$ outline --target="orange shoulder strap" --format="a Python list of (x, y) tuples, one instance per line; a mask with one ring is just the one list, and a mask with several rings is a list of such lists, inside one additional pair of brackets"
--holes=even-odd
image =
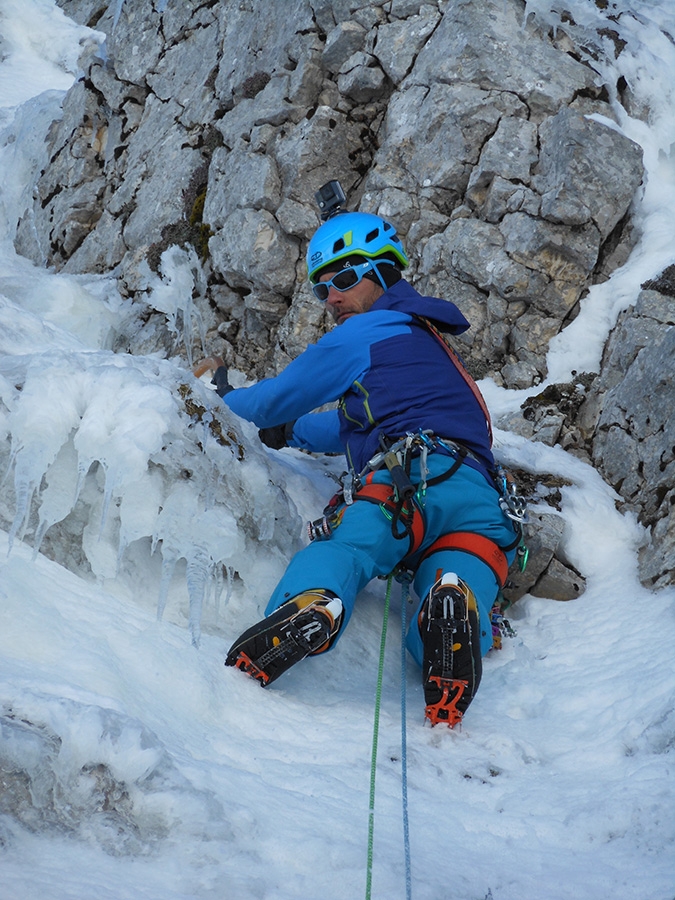
[(419, 321), (423, 323), (439, 342), (443, 347), (459, 373), (471, 390), (474, 396), (481, 408), (485, 417), (490, 443), (492, 447), (493, 439), (493, 435), (490, 414), (484, 399), (475, 381), (465, 367), (459, 356), (446, 339), (442, 332), (426, 318), (421, 316), (415, 316)]

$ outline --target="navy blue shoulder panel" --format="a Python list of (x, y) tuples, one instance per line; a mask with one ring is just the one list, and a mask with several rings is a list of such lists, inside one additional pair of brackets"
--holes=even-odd
[(431, 429), (435, 434), (464, 443), (489, 469), (494, 464), (485, 417), (473, 393), (440, 343), (422, 323), (411, 321), (406, 331), (370, 347), (371, 366), (358, 385), (353, 385), (344, 395), (341, 408), (342, 437), (349, 450), (350, 461), (360, 471), (371, 456), (378, 451), (380, 433), (394, 439), (419, 429)]

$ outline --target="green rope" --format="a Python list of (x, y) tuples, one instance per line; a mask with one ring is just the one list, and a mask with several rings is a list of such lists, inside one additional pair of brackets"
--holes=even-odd
[(386, 640), (393, 575), (389, 575), (387, 582), (380, 649), (375, 706), (371, 762), (369, 816), (367, 865), (366, 900), (371, 899), (373, 850), (375, 793), (376, 766), (380, 712)]

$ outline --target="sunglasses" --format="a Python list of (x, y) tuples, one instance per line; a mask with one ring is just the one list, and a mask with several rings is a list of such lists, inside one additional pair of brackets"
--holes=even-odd
[[(365, 262), (355, 266), (346, 268), (334, 275), (330, 280), (318, 283), (312, 286), (313, 292), (317, 299), (323, 302), (327, 300), (331, 286), (341, 293), (354, 287), (361, 282), (363, 278), (369, 271), (373, 271), (378, 274), (375, 266), (368, 259)], [(392, 265), (394, 264), (388, 260), (379, 260), (378, 264), (386, 263)]]

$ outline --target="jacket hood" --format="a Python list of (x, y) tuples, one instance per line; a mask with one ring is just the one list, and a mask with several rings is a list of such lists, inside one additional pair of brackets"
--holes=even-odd
[(470, 324), (454, 303), (440, 298), (423, 296), (405, 280), (400, 280), (375, 301), (370, 310), (385, 309), (401, 312), (410, 315), (421, 316), (441, 325), (446, 330), (453, 334), (460, 334), (470, 329)]

